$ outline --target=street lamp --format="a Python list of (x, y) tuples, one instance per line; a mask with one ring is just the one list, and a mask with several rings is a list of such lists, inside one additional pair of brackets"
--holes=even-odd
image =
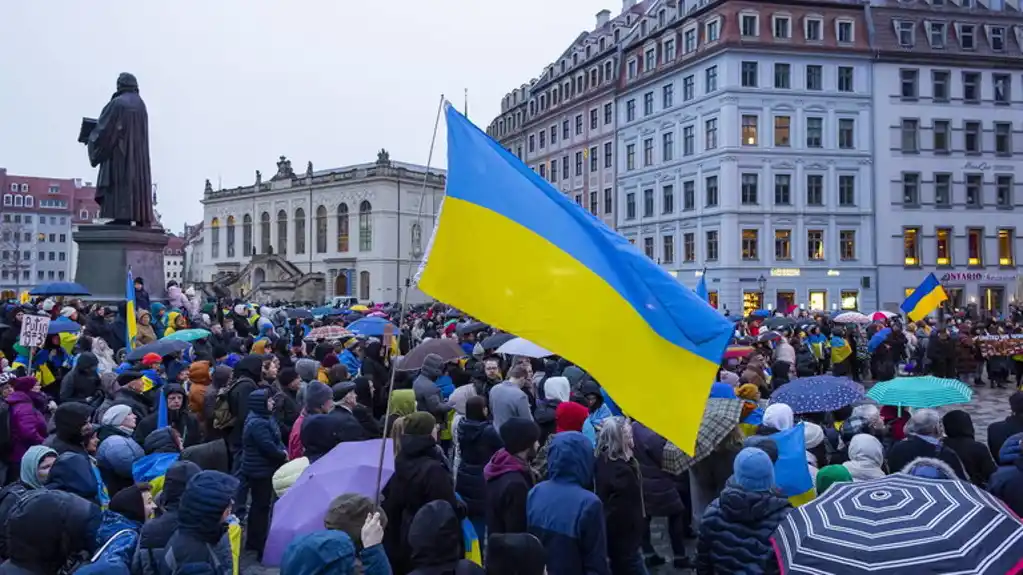
[(765, 297), (765, 290), (767, 279), (762, 275), (760, 275), (757, 280), (758, 288), (759, 286), (760, 299), (759, 303), (761, 307), (764, 305)]

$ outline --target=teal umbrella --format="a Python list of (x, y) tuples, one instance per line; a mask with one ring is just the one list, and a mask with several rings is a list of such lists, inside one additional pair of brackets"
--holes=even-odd
[(205, 329), (188, 329), (177, 331), (163, 338), (166, 340), (192, 342), (201, 339), (208, 338), (211, 334), (211, 332)]
[(948, 405), (969, 403), (972, 397), (972, 389), (960, 381), (955, 379), (939, 378), (931, 376), (922, 377), (903, 377), (877, 383), (865, 395), (882, 405), (919, 408), (932, 408)]

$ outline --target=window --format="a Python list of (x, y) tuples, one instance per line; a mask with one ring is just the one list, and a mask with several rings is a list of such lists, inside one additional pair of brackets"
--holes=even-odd
[(717, 118), (709, 119), (705, 122), (705, 150), (712, 150), (717, 148)]
[(849, 261), (856, 260), (856, 230), (841, 230), (839, 233), (840, 260), (845, 261)]
[(635, 144), (626, 144), (626, 169), (630, 171), (635, 169)]
[(595, 130), (598, 128), (599, 116), (598, 109), (595, 108), (590, 110), (589, 115), (590, 123), (589, 121), (590, 127), (589, 125), (590, 130)]
[(570, 169), (569, 158), (566, 154), (566, 156), (562, 156), (561, 163), (562, 170), (562, 174), (561, 178), (563, 181), (567, 181), (570, 175)]
[(743, 261), (754, 261), (759, 259), (758, 241), (759, 235), (758, 230), (752, 229), (743, 229), (741, 232), (741, 257)]
[(695, 127), (691, 125), (683, 127), (683, 154), (686, 156), (692, 156), (695, 152)]
[(789, 64), (785, 63), (776, 63), (774, 66), (774, 87), (777, 89), (789, 89), (791, 86), (791, 69)]
[(908, 227), (903, 229), (904, 261), (904, 267), (915, 267), (920, 265), (920, 228), (914, 227)]
[(662, 108), (665, 109), (671, 108), (673, 105), (673, 94), (674, 84), (668, 84), (662, 87)]
[(823, 118), (817, 117), (808, 117), (806, 120), (806, 144), (807, 148), (823, 148)]
[(824, 234), (823, 230), (807, 230), (807, 256), (809, 261), (819, 261), (824, 259)]
[(960, 43), (960, 47), (965, 50), (973, 50), (975, 47), (975, 29), (974, 25), (968, 24), (958, 24), (958, 35)]
[(754, 37), (759, 36), (759, 30), (758, 15), (743, 14), (740, 16), (741, 30), (741, 35), (744, 37)]
[(789, 39), (791, 36), (791, 20), (787, 17), (777, 16), (773, 18), (773, 34), (775, 39)]
[(983, 183), (983, 174), (967, 174), (965, 177), (965, 187), (966, 207), (971, 208), (978, 208), (982, 207), (983, 201), (982, 195)]
[(697, 46), (697, 33), (696, 28), (690, 28), (692, 29), (685, 30), (683, 34), (683, 54), (689, 54), (696, 50)]
[(547, 179), (547, 166), (546, 162), (542, 163), (538, 166), (538, 172), (540, 177), (544, 179)]
[(786, 230), (775, 230), (774, 235), (774, 252), (776, 260), (786, 261), (792, 259), (791, 248), (791, 230), (784, 229)]
[(950, 144), (950, 123), (945, 120), (934, 120), (932, 128), (933, 144), (933, 149), (935, 153), (948, 153)]
[(981, 142), (982, 134), (981, 123), (976, 121), (966, 121), (964, 124), (964, 148), (967, 153), (981, 153)]
[(562, 122), (562, 140), (567, 141), (570, 137), (570, 124), (567, 119)]
[(359, 285), (360, 299), (365, 300), (370, 300), (370, 271), (361, 271), (359, 274)]
[(905, 48), (910, 48), (914, 46), (915, 42), (915, 22), (909, 21), (898, 21), (896, 24), (899, 46)]
[(626, 220), (632, 220), (636, 218), (636, 212), (635, 193), (630, 192), (626, 196)]
[(654, 108), (654, 97), (653, 92), (647, 92), (644, 96), (644, 115), (647, 116), (653, 114)]
[(671, 62), (675, 59), (676, 55), (676, 46), (674, 38), (670, 38), (665, 41), (663, 46), (665, 62)]
[(810, 17), (804, 19), (805, 31), (805, 37), (807, 41), (817, 42), (822, 40), (822, 32), (823, 24), (822, 20)]
[(589, 209), (592, 215), (598, 215), (598, 193), (594, 191), (589, 193)]
[(528, 137), (528, 151), (531, 153), (535, 151), (535, 135), (531, 133)]
[(648, 72), (653, 70), (656, 66), (656, 50), (653, 48), (646, 50), (644, 57), (644, 72)]
[(626, 102), (626, 121), (629, 122), (634, 121), (635, 117), (635, 99), (631, 99)]
[(651, 237), (647, 237), (643, 239), (644, 247), (644, 253), (648, 258), (653, 259), (654, 257), (654, 239)]
[(550, 142), (553, 147), (557, 141), (557, 137), (558, 131), (556, 125), (550, 127), (549, 131), (550, 135)]
[[(34, 197), (30, 196), (25, 196), (25, 198), (24, 203), (25, 207), (33, 207), (34, 203)], [(30, 222), (30, 216), (26, 216), (26, 222)]]
[(654, 214), (654, 196), (653, 189), (647, 189), (643, 191), (643, 217), (652, 217)]
[(372, 251), (372, 207), (369, 201), (364, 200), (360, 203), (359, 210), (359, 235), (360, 251)]
[[(667, 132), (662, 135), (662, 162), (673, 161), (673, 151), (674, 141), (672, 132)], [(691, 127), (687, 128), (691, 130)]]
[(902, 173), (903, 204), (909, 206), (919, 206), (919, 189), (920, 177), (918, 173), (907, 173)]
[(758, 81), (758, 62), (743, 61), (741, 64), (741, 86), (746, 87), (757, 87)]
[(227, 250), (227, 257), (231, 258), (235, 257), (236, 247), (236, 219), (232, 216), (228, 216), (226, 223)]
[(777, 205), (791, 205), (791, 175), (787, 174), (775, 174), (774, 179), (774, 203)]
[(1005, 40), (1006, 28), (999, 26), (988, 26), (989, 39), (989, 43), (992, 50), (1000, 52), (1005, 50)]
[(932, 99), (936, 102), (947, 102), (949, 99), (949, 85), (950, 73), (945, 70), (932, 70)]
[(662, 214), (671, 214), (674, 210), (674, 192), (673, 185), (669, 184), (662, 187)]
[(928, 36), (928, 40), (932, 48), (941, 49), (945, 47), (946, 37), (946, 24), (942, 22), (929, 22)]
[[(632, 59), (627, 62), (627, 76), (630, 80), (635, 78), (637, 74), (637, 60)], [(616, 34), (618, 33), (618, 30), (615, 30)]]
[(684, 261), (688, 263), (694, 262), (696, 259), (695, 244), (695, 233), (690, 232), (683, 234)]
[(851, 67), (843, 66), (839, 66), (838, 71), (837, 88), (839, 92), (854, 92), (854, 69)]
[(993, 81), (994, 103), (1000, 105), (1007, 105), (1011, 103), (1011, 77), (1007, 74), (992, 74)]
[(980, 73), (972, 72), (963, 72), (962, 76), (963, 80), (963, 98), (965, 103), (980, 103), (981, 94), (980, 93), (980, 83), (981, 77)]
[(935, 237), (936, 239), (936, 265), (941, 266), (950, 266), (952, 261), (952, 230), (949, 228), (937, 228)]
[(838, 143), (838, 147), (841, 149), (855, 149), (855, 120), (850, 118), (839, 118)]
[(606, 188), (604, 191), (603, 201), (604, 205), (604, 214), (611, 214), (613, 207), (613, 188)]
[(919, 121), (916, 119), (902, 119), (901, 126), (901, 151), (904, 153), (915, 153), (919, 151), (918, 140), (918, 129)]
[(747, 146), (756, 146), (758, 142), (758, 117), (755, 115), (742, 115), (742, 145)]
[(984, 264), (984, 256), (983, 252), (984, 234), (983, 228), (967, 228), (967, 246), (968, 266), (982, 267)]
[(583, 151), (575, 152), (574, 161), (575, 159), (575, 176), (581, 176), (583, 172)]
[(847, 21), (838, 21), (837, 26), (838, 33), (837, 31), (838, 42), (843, 43), (850, 43), (854, 42), (854, 26), (853, 22)]
[(758, 205), (758, 174), (745, 173), (741, 175), (741, 205)]
[(301, 208), (297, 208), (295, 212), (295, 238), (296, 254), (304, 254), (306, 246), (306, 226), (305, 211)]
[(605, 142), (604, 145), (603, 155), (604, 163), (604, 168), (612, 168), (613, 152), (613, 146), (612, 142)]
[(708, 67), (705, 71), (705, 93), (710, 93), (717, 90), (717, 69), (716, 65)]
[(839, 195), (838, 200), (839, 206), (846, 207), (851, 207), (856, 205), (856, 176), (849, 174), (843, 174), (838, 177)]
[(706, 24), (705, 33), (706, 42), (714, 42), (718, 40), (720, 35), (720, 24), (719, 20), (714, 20)]
[(918, 81), (919, 71), (915, 69), (902, 69), (900, 72), (900, 94), (902, 99), (914, 99), (918, 97)]
[(555, 184), (558, 180), (558, 159), (552, 159), (550, 165), (550, 181)]
[(17, 194), (14, 198), (14, 203), (15, 207), (22, 207), (23, 205), (24, 196), (18, 195)]
[(543, 150), (546, 146), (546, 136), (547, 132), (545, 130), (541, 130), (538, 135), (539, 135), (539, 148)]
[(1015, 267), (1014, 252), (1014, 230), (1007, 228), (999, 228), (997, 234), (997, 238), (999, 266), (1006, 267)]
[(808, 174), (806, 177), (806, 183), (807, 205), (812, 206), (822, 206), (824, 203), (823, 199), (824, 195), (823, 190), (823, 175), (819, 174)]
[(693, 75), (689, 75), (683, 78), (683, 97), (684, 101), (689, 101), (695, 99), (695, 78)]
[(706, 207), (716, 207), (718, 204), (718, 176), (708, 176), (705, 181)]
[(999, 208), (1011, 208), (1013, 205), (1013, 191), (1014, 183), (1012, 175), (998, 175), (996, 178), (996, 203)]
[(613, 117), (613, 103), (607, 103), (604, 107), (604, 125), (608, 125), (612, 123)]
[(997, 122), (994, 124), (995, 130), (995, 152), (999, 155), (1011, 156), (1013, 152), (1012, 147), (1012, 124), (1007, 122)]
[(951, 195), (951, 174), (945, 173), (936, 173), (934, 176), (935, 198), (935, 203), (936, 207), (941, 207), (946, 208), (952, 206)]
[(598, 168), (599, 164), (598, 149), (596, 146), (591, 146), (588, 151), (589, 159), (589, 168), (590, 172), (596, 172)]
[(662, 239), (662, 254), (661, 263), (673, 263), (674, 259), (674, 236), (670, 235), (665, 235)]
[(644, 167), (653, 165), (654, 161), (654, 153), (653, 138), (646, 138), (643, 143), (643, 163)]
[(708, 261), (716, 261), (718, 258), (718, 231), (707, 231), (705, 234), (705, 259)]
[[(220, 249), (219, 218), (213, 218), (210, 223), (211, 237), (211, 258), (219, 258)], [(4, 241), (8, 240), (8, 236), (9, 232), (4, 231)]]
[(583, 118), (582, 114), (577, 114), (575, 117), (575, 135), (581, 135), (583, 132)]
[(806, 70), (806, 90), (819, 91), (823, 89), (823, 70), (821, 65), (807, 65)]

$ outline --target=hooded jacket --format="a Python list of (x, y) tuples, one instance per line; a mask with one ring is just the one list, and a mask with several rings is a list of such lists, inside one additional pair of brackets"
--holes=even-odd
[(41, 444), (46, 440), (47, 432), (47, 426), (46, 419), (41, 410), (45, 407), (47, 398), (41, 394), (31, 390), (35, 383), (35, 378), (19, 378), (14, 381), (14, 391), (5, 399), (9, 406), (10, 444), (8, 461), (12, 463), (20, 462), (25, 453), (30, 447)]
[(849, 472), (854, 481), (866, 481), (885, 477), (883, 448), (879, 440), (869, 434), (860, 434), (854, 436), (848, 448), (848, 460), (842, 464)]
[(492, 457), (484, 469), (486, 504), (487, 533), (523, 533), (527, 531), (527, 498), (535, 483), (533, 472), (526, 462), (501, 447)]
[(986, 445), (974, 439), (974, 427), (970, 415), (962, 410), (952, 410), (943, 416), (942, 421), (946, 437), (943, 444), (956, 453), (961, 461), (970, 481), (977, 486), (984, 487), (997, 467), (991, 453)]
[(59, 456), (53, 465), (45, 485), (47, 489), (72, 493), (89, 501), (98, 504), (100, 487), (97, 476), (94, 472), (88, 456), (75, 453), (64, 453)]
[(165, 547), (178, 527), (179, 520), (178, 511), (180, 502), (189, 479), (202, 470), (192, 462), (180, 461), (173, 464), (166, 473), (163, 489), (158, 497), (161, 511), (159, 516), (145, 523), (140, 530), (138, 546), (132, 560), (132, 572), (139, 575), (157, 575), (165, 553)]
[(547, 462), (549, 479), (538, 484), (530, 491), (527, 501), (527, 522), (529, 532), (536, 536), (544, 545), (549, 575), (611, 575), (607, 557), (607, 545), (603, 506), (599, 498), (590, 490), (593, 486), (595, 461), (592, 442), (580, 432), (564, 432), (555, 435), (552, 440)]
[(137, 324), (137, 328), (135, 340), (136, 346), (140, 346), (155, 342), (157, 338), (152, 320), (152, 316), (148, 305), (144, 306), (139, 304), (139, 308), (136, 314)]
[(440, 389), (435, 382), (443, 374), (443, 360), (435, 354), (427, 354), (419, 374), (413, 382), (413, 390), (415, 394), (417, 410), (434, 414), (439, 420), (445, 417), (450, 408), (443, 400)]
[(192, 363), (189, 367), (188, 372), (189, 386), (187, 406), (190, 411), (198, 416), (202, 416), (205, 397), (212, 380), (210, 362), (206, 361), (198, 361)]
[(458, 440), (461, 458), (458, 465), (456, 479), (456, 491), (466, 503), (468, 515), (472, 517), (484, 517), (487, 511), (486, 484), (484, 476), (484, 469), (494, 455), (502, 446), (501, 438), (491, 423), (487, 421), (475, 421), (463, 418), (458, 425)]
[(233, 370), (233, 381), (229, 393), (229, 401), (231, 413), (235, 416), (235, 424), (228, 434), (228, 442), (235, 451), (241, 449), (243, 432), (251, 404), (249, 400), (250, 394), (257, 389), (269, 387), (262, 380), (262, 373), (263, 357), (256, 355), (247, 355), (240, 360)]
[(47, 575), (57, 573), (70, 555), (83, 551), (90, 554), (95, 551), (95, 540), (101, 521), (101, 513), (98, 507), (79, 497), (58, 491), (35, 490), (29, 493), (13, 507), (5, 526), (9, 534), (8, 547), (10, 557), (0, 568), (2, 574)]
[(917, 457), (904, 466), (901, 470), (901, 472), (909, 475), (931, 479), (952, 480), (962, 479), (954, 469), (947, 463), (943, 460), (931, 457)]
[[(182, 573), (201, 573), (205, 575), (233, 575), (233, 559), (226, 524), (222, 522), (222, 516), (238, 486), (238, 480), (227, 474), (205, 471), (190, 478), (178, 507), (178, 527), (166, 545)], [(172, 573), (164, 561), (161, 565), (160, 574)], [(201, 570), (194, 571), (185, 566), (202, 566)]]
[(85, 455), (86, 451), (83, 445), (84, 439), (81, 432), (84, 425), (89, 422), (91, 415), (91, 409), (86, 405), (75, 402), (60, 405), (55, 412), (53, 420), (54, 432), (43, 444), (54, 449), (59, 454), (69, 451)]
[[(181, 407), (176, 410), (167, 409), (167, 423), (177, 431), (182, 440), (182, 445), (187, 447), (200, 443), (201, 437), (198, 419), (189, 409), (187, 404), (188, 398), (184, 389), (179, 383), (166, 383), (160, 392), (168, 396), (175, 393), (181, 395), (182, 399)], [(158, 409), (138, 422), (134, 435), (135, 439), (142, 444), (146, 443), (146, 438), (157, 429), (159, 414)]]
[(267, 406), (270, 389), (257, 389), (248, 396), (248, 412), (244, 425), (242, 459), (241, 468), (244, 475), (251, 478), (271, 478), (279, 466), (287, 461), (286, 451), (278, 425)]
[(1023, 457), (1021, 457), (1021, 441), (1023, 441), (1023, 432), (1010, 437), (1004, 442), (999, 458), (1002, 463), (992, 475), (989, 482), (989, 491), (1004, 502), (1017, 516), (1023, 516)]
[(84, 352), (79, 355), (74, 368), (65, 375), (61, 382), (59, 396), (60, 402), (76, 401), (84, 403), (89, 403), (102, 396), (98, 367), (99, 361), (96, 355), (91, 352)]
[(391, 575), (391, 571), (382, 545), (377, 545), (357, 551), (350, 537), (342, 531), (328, 530), (321, 530), (295, 538), (288, 546), (284, 553), (281, 563), (281, 572), (308, 575), (355, 575), (357, 558), (362, 567), (359, 572), (363, 575)]
[(436, 575), (485, 573), (483, 569), (464, 558), (465, 550), (461, 526), (458, 516), (450, 504), (444, 501), (431, 501), (423, 506), (415, 515), (411, 522), (408, 538), (412, 570), (409, 575)]
[(792, 508), (788, 500), (772, 491), (749, 491), (742, 488), (731, 478), (719, 496), (708, 505), (702, 517), (697, 547), (697, 573), (739, 574), (748, 575), (779, 572), (770, 540), (774, 531)]
[(145, 451), (133, 438), (118, 434), (111, 434), (100, 442), (96, 455), (97, 465), (111, 495), (115, 494), (122, 489), (133, 484), (133, 463), (145, 456)]

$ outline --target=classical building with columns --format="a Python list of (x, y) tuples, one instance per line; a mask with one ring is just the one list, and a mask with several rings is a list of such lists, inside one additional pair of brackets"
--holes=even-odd
[[(320, 301), (339, 296), (355, 297), (362, 301), (400, 301), (409, 278), (415, 273), (444, 194), (445, 171), (390, 160), (388, 153), (381, 149), (375, 162), (315, 171), (310, 161), (304, 174), (295, 174), (290, 160), (281, 155), (275, 175), (265, 182), (257, 169), (254, 184), (215, 191), (207, 179), (203, 201), (202, 252), (200, 280), (230, 294), (259, 300), (283, 299)], [(428, 298), (413, 287), (408, 301), (421, 302)]]

